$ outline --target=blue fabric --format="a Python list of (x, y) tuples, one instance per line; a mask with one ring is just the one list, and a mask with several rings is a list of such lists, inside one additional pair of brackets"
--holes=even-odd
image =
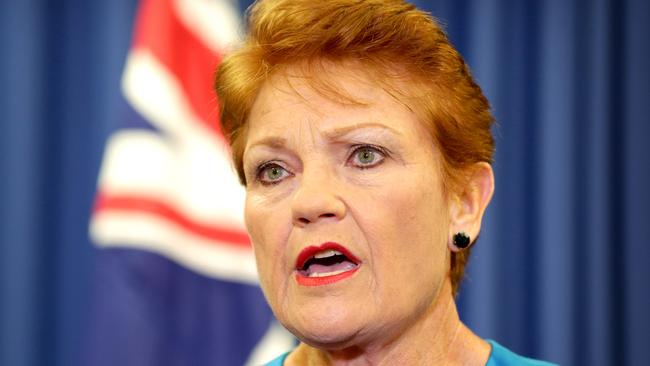
[[(492, 347), (490, 355), (488, 360), (485, 366), (553, 366), (554, 364), (542, 361), (530, 359), (516, 354), (492, 340), (486, 340)], [(266, 364), (265, 366), (283, 366), (284, 360), (289, 356), (289, 351)]]
[(555, 364), (523, 357), (517, 354), (504, 347), (495, 341), (491, 340), (486, 341), (491, 345), (492, 349), (486, 366), (551, 366)]
[(91, 310), (92, 326), (79, 351), (83, 365), (101, 366), (190, 365), (245, 365), (250, 351), (264, 335), (273, 317), (259, 287), (204, 277), (156, 254), (130, 249), (104, 249), (97, 259), (93, 280), (99, 284), (93, 293)]

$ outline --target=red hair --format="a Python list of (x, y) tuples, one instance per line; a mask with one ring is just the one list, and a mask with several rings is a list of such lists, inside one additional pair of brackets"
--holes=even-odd
[[(241, 46), (225, 58), (218, 69), (215, 85), (221, 109), (221, 127), (232, 148), (233, 160), (242, 184), (246, 184), (242, 161), (246, 137), (248, 115), (261, 87), (274, 72), (292, 65), (318, 66), (321, 61), (338, 63), (349, 62), (361, 64), (368, 72), (383, 76), (376, 80), (385, 89), (418, 114), (432, 136), (432, 140), (441, 152), (445, 190), (452, 191), (461, 188), (473, 164), (480, 162), (491, 162), (494, 148), (491, 126), (493, 122), (489, 104), (478, 85), (474, 81), (464, 60), (454, 48), (441, 28), (430, 15), (401, 0), (267, 0), (258, 2), (248, 10), (249, 33)], [(469, 248), (451, 255), (450, 271), (453, 293), (457, 293), (470, 252)]]

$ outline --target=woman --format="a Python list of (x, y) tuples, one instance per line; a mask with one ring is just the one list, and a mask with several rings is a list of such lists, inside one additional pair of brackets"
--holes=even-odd
[(303, 342), (295, 350), (272, 361), (269, 365), (487, 365), (542, 364), (513, 354), (493, 341), (482, 340), (460, 322), (454, 301), (472, 245), (479, 232), (482, 216), (493, 192), (491, 116), (488, 102), (471, 77), (465, 63), (430, 16), (399, 0), (337, 0), (333, 1), (281, 0), (259, 2), (249, 10), (249, 35), (242, 46), (223, 60), (217, 75), (216, 87), (222, 110), (222, 128), (231, 145), (235, 167), (247, 191), (245, 220), (255, 251), (262, 289), (277, 319)]

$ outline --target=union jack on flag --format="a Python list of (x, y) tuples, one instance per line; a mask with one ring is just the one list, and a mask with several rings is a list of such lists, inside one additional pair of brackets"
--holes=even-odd
[(93, 281), (92, 323), (84, 350), (84, 365), (229, 365), (260, 364), (292, 347), (293, 339), (275, 321), (259, 289), (253, 254), (243, 223), (244, 190), (239, 184), (229, 159), (229, 150), (218, 128), (218, 106), (212, 87), (214, 72), (225, 50), (237, 41), (241, 21), (235, 3), (225, 0), (143, 0), (140, 5), (135, 24), (133, 41), (123, 75), (124, 119), (107, 142), (90, 229), (91, 236), (99, 248)]

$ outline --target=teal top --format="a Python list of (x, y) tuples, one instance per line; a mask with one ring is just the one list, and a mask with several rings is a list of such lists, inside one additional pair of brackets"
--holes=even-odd
[(514, 366), (518, 365), (525, 366), (550, 366), (555, 364), (528, 358), (518, 355), (492, 340), (486, 340), (491, 345), (492, 349), (488, 360), (485, 366)]
[[(487, 340), (492, 349), (488, 360), (486, 366), (550, 366), (555, 364), (542, 361), (535, 360), (523, 357), (516, 354), (492, 340)], [(289, 352), (284, 354), (266, 364), (265, 366), (282, 366), (289, 353)]]

